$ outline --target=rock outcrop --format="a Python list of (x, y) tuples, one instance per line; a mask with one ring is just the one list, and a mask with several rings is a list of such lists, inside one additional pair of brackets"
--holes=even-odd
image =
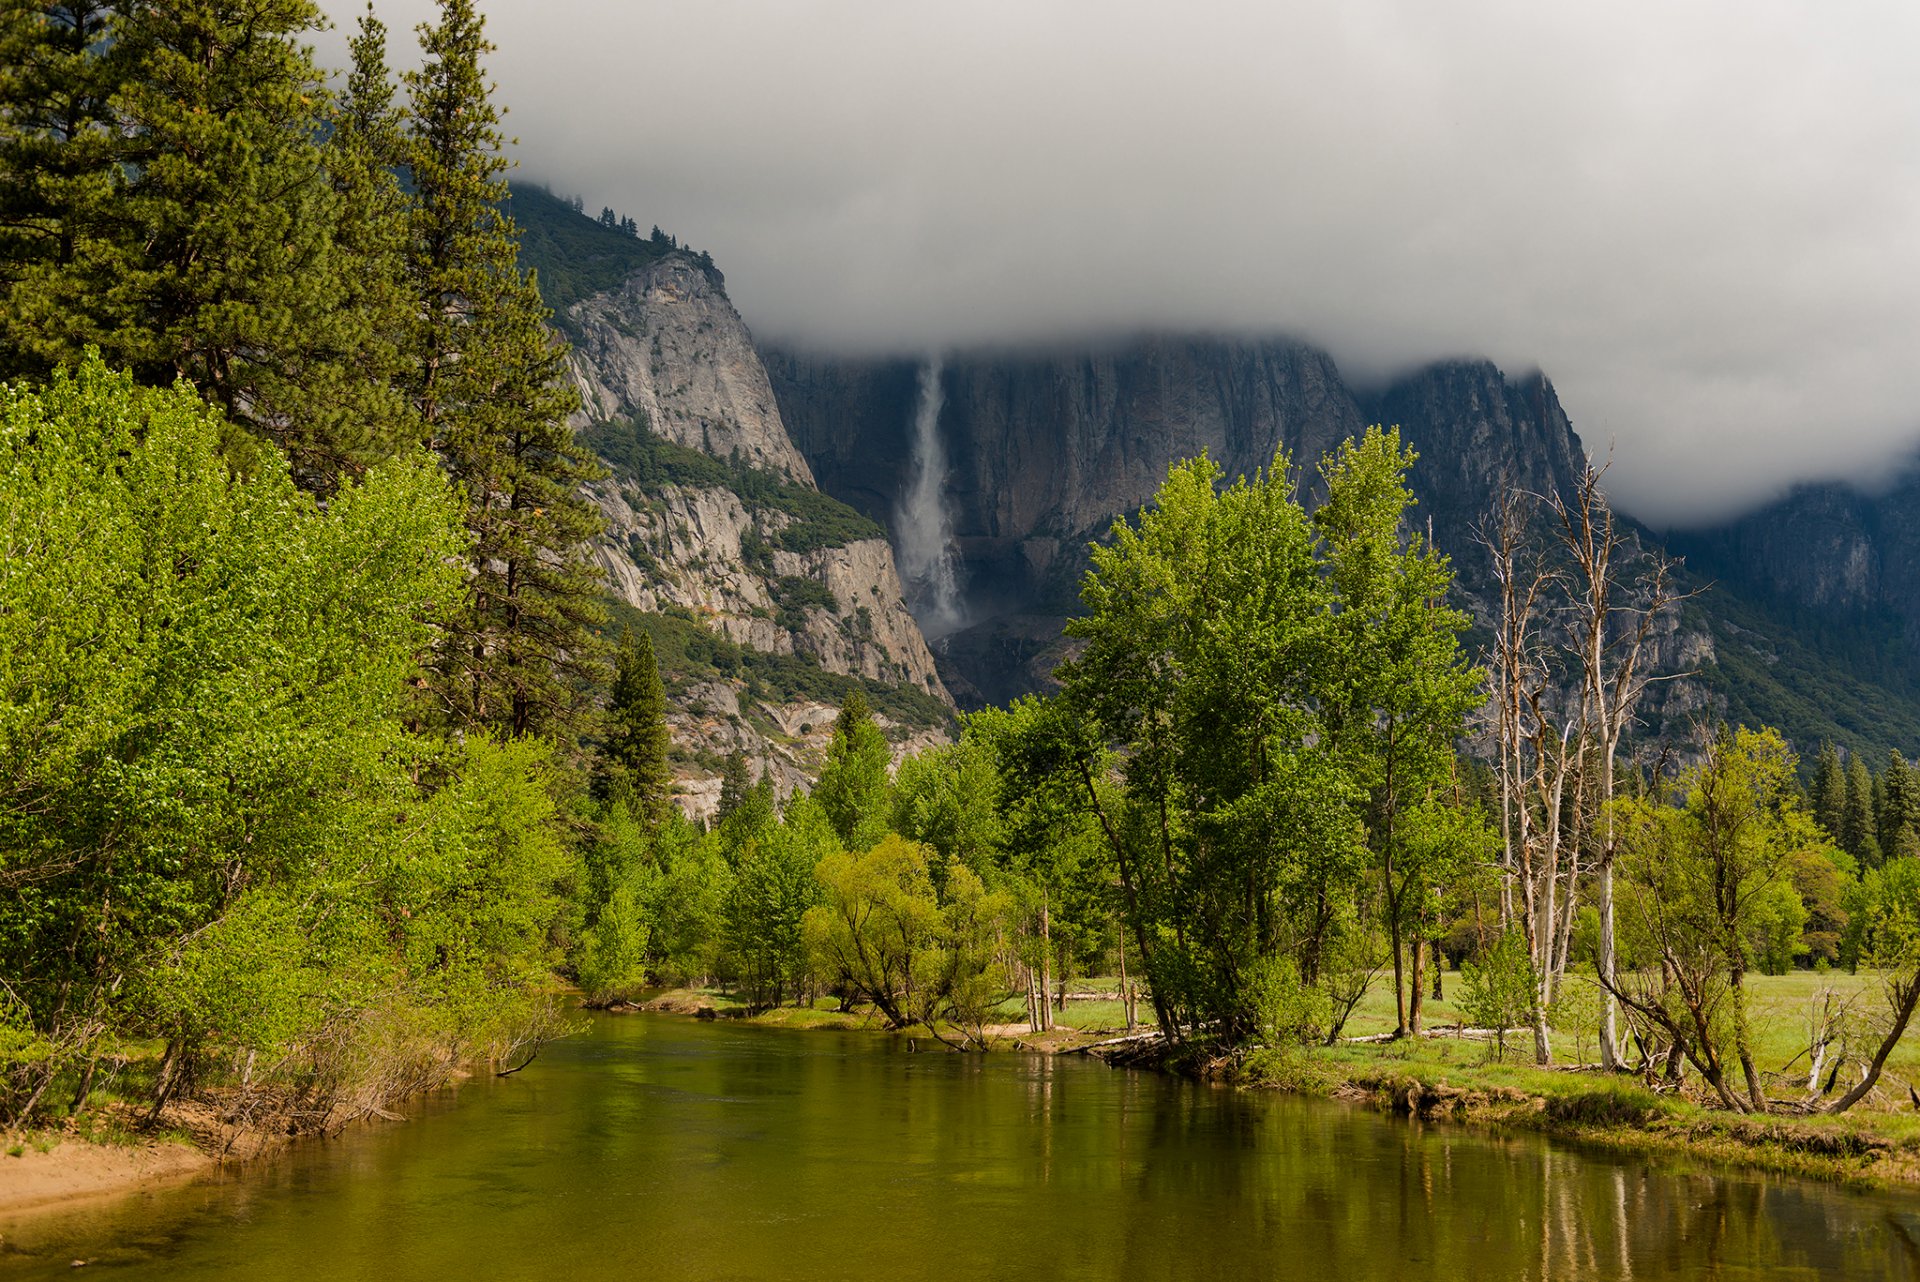
[[(1206, 452), (1231, 476), (1269, 467), (1283, 449), (1310, 490), (1321, 456), (1374, 421), (1398, 424), (1421, 458), (1411, 480), (1438, 543), (1455, 554), (1467, 596), (1485, 616), (1485, 583), (1471, 533), (1504, 483), (1542, 492), (1570, 483), (1584, 463), (1582, 446), (1544, 375), (1511, 379), (1487, 362), (1450, 362), (1423, 369), (1371, 395), (1355, 394), (1326, 352), (1288, 340), (1145, 338), (1125, 345), (1079, 352), (949, 355), (944, 361), (941, 433), (948, 450), (950, 504), (971, 624), (935, 647), (949, 686), (966, 702), (996, 702), (1040, 686), (1060, 655), (1059, 624), (1075, 609), (1088, 543), (1150, 500), (1172, 462)], [(903, 361), (843, 362), (772, 351), (765, 355), (784, 418), (825, 489), (882, 521), (890, 518), (907, 475), (916, 366)]]
[[(1311, 488), (1319, 455), (1370, 423), (1396, 424), (1421, 457), (1411, 477), (1419, 519), (1454, 560), (1461, 594), (1483, 627), (1493, 618), (1489, 565), (1473, 534), (1503, 486), (1543, 493), (1566, 488), (1586, 462), (1583, 447), (1549, 380), (1538, 372), (1510, 377), (1486, 361), (1442, 361), (1368, 390), (1349, 387), (1328, 355), (1296, 341), (1158, 337), (1072, 350), (945, 354), (942, 383), (951, 511), (970, 624), (935, 644), (944, 680), (963, 704), (993, 703), (1042, 687), (1064, 652), (1058, 627), (1075, 608), (1088, 543), (1150, 498), (1171, 462), (1206, 450), (1229, 474), (1252, 472), (1285, 448)], [(1877, 498), (1834, 487), (1805, 487), (1771, 508), (1719, 529), (1662, 536), (1638, 527), (1633, 536), (1687, 556), (1682, 586), (1700, 593), (1660, 626), (1654, 668), (1680, 677), (1650, 690), (1643, 733), (1650, 739), (1687, 742), (1709, 716), (1780, 726), (1805, 753), (1828, 737), (1870, 751), (1920, 747), (1920, 684), (1912, 658), (1920, 616), (1920, 471)], [(882, 521), (890, 519), (907, 476), (918, 364), (904, 360), (836, 360), (785, 351), (764, 353), (784, 419), (824, 489)]]
[[(847, 510), (827, 533), (790, 538), (807, 518), (790, 509), (816, 490), (810, 468), (789, 437), (751, 336), (713, 272), (687, 253), (670, 253), (636, 270), (617, 286), (574, 302), (563, 320), (573, 343), (571, 367), (584, 404), (576, 425), (589, 439), (645, 449), (658, 440), (715, 460), (693, 477), (635, 476), (626, 452), (607, 458), (613, 476), (587, 488), (607, 523), (594, 551), (616, 600), (694, 644), (662, 648), (662, 669), (668, 680), (682, 805), (693, 815), (710, 814), (718, 802), (720, 765), (733, 751), (744, 751), (785, 795), (817, 773), (837, 709), (818, 673), (859, 682), (869, 690), (898, 753), (944, 738), (952, 701), (905, 603), (891, 548), (881, 530)], [(718, 637), (716, 650), (689, 628)]]
[(569, 308), (567, 318), (573, 338), (571, 365), (584, 402), (583, 423), (640, 417), (655, 435), (722, 460), (737, 456), (742, 462), (811, 486), (815, 478), (787, 435), (767, 376), (746, 327), (713, 274), (685, 253), (674, 253), (641, 268), (615, 289), (587, 297)]

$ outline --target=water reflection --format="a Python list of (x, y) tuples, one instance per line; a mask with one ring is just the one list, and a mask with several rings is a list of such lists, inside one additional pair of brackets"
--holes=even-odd
[(597, 1020), (592, 1035), (547, 1051), (536, 1070), (504, 1082), (481, 1081), (404, 1125), (360, 1132), (228, 1181), (73, 1213), (1, 1223), (0, 1278), (67, 1275), (70, 1258), (93, 1258), (123, 1277), (299, 1279), (378, 1277), (384, 1282), (453, 1277), (678, 1278), (1311, 1278), (1920, 1278), (1920, 1202), (1670, 1165), (1625, 1164), (1515, 1137), (1389, 1119), (1327, 1103), (1213, 1089), (1070, 1059), (948, 1056), (867, 1037), (792, 1033), (632, 1016)]

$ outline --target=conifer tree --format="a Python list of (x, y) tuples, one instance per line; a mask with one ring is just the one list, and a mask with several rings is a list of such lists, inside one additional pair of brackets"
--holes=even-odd
[(414, 187), (408, 270), (417, 322), (410, 346), (409, 392), (432, 446), (463, 493), (473, 542), (469, 602), (437, 660), (438, 692), (453, 723), (510, 733), (568, 736), (578, 729), (600, 669), (601, 578), (585, 550), (600, 521), (577, 487), (602, 474), (592, 455), (577, 442), (568, 421), (579, 401), (565, 380), (565, 348), (551, 332), (534, 280), (518, 269), (518, 229), (503, 211), (506, 143), (480, 62), (492, 50), (471, 0), (440, 0), (440, 23), (419, 28), (425, 64), (405, 77), (410, 99), (405, 154)]
[(754, 785), (749, 759), (743, 750), (737, 749), (728, 755), (723, 766), (722, 783), (716, 816), (717, 820), (724, 821), (746, 801)]
[(666, 821), (674, 785), (669, 762), (671, 737), (666, 717), (666, 701), (650, 636), (644, 632), (624, 636), (609, 701), (598, 783), (601, 795), (608, 800), (625, 799), (635, 817), (655, 826)]
[(1920, 788), (1911, 769), (1900, 752), (1893, 750), (1881, 778), (1882, 798), (1879, 811), (1878, 840), (1882, 854), (1889, 857), (1895, 854), (1903, 844), (1903, 838), (1920, 820)]
[(41, 295), (73, 268), (75, 258), (89, 240), (89, 227), (108, 213), (112, 195), (111, 153), (116, 140), (109, 100), (113, 87), (110, 70), (97, 51), (115, 12), (112, 4), (91, 0), (49, 4), (26, 0), (0, 0), (0, 303), (0, 376), (43, 375), (50, 367), (48, 351), (64, 356), (68, 346), (42, 333), (48, 319)]
[[(186, 0), (172, 5), (44, 6), (33, 20), (10, 19), (7, 35), (23, 39), (54, 110), (6, 109), (11, 158), (28, 165), (22, 184), (43, 195), (6, 253), (20, 262), (6, 284), (5, 373), (27, 373), (77, 361), (89, 343), (147, 384), (168, 385), (183, 377), (236, 424), (283, 446), (303, 484), (324, 489), (338, 471), (390, 452), (368, 438), (369, 405), (390, 398), (382, 382), (365, 380), (352, 361), (367, 345), (366, 314), (352, 303), (349, 260), (334, 252), (337, 203), (316, 138), (329, 101), (322, 76), (299, 39), (324, 21), (311, 0)], [(15, 92), (32, 93), (30, 75)]]
[(886, 739), (873, 720), (865, 695), (857, 688), (847, 695), (836, 722), (826, 761), (813, 793), (848, 851), (869, 850), (887, 834), (891, 805), (891, 787), (888, 771), (891, 755)]
[(359, 374), (351, 385), (362, 395), (355, 421), (361, 429), (360, 453), (383, 452), (420, 441), (418, 419), (401, 389), (407, 369), (407, 346), (414, 322), (414, 305), (407, 283), (408, 200), (398, 177), (404, 162), (402, 115), (396, 103), (394, 82), (386, 60), (386, 30), (369, 3), (349, 44), (351, 63), (343, 92), (333, 111), (324, 159), (338, 200), (334, 251), (346, 268), (347, 305), (362, 315), (365, 333), (360, 346), (344, 358)]
[(1847, 789), (1846, 804), (1840, 837), (1843, 849), (1869, 867), (1878, 866), (1881, 860), (1873, 798), (1873, 783), (1864, 761), (1857, 753), (1849, 758), (1846, 780)]
[(1819, 754), (1811, 791), (1811, 804), (1817, 822), (1837, 843), (1844, 831), (1847, 795), (1845, 771), (1836, 746), (1830, 741), (1823, 744)]

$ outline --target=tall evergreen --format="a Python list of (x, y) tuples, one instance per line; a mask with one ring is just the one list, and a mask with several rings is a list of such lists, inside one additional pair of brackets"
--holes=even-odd
[(1849, 758), (1846, 779), (1846, 803), (1840, 838), (1843, 849), (1868, 866), (1878, 866), (1881, 856), (1877, 835), (1877, 824), (1873, 796), (1874, 784), (1864, 761), (1857, 753)]
[(754, 786), (754, 777), (749, 759), (744, 750), (737, 749), (726, 757), (723, 767), (721, 789), (716, 814), (716, 820), (724, 821), (746, 802)]
[(847, 849), (855, 851), (869, 850), (887, 834), (891, 806), (890, 747), (873, 719), (865, 695), (856, 688), (846, 697), (836, 722), (826, 760), (813, 794)]
[(364, 332), (359, 348), (344, 357), (359, 375), (351, 384), (361, 397), (355, 419), (361, 430), (361, 451), (383, 451), (419, 442), (421, 433), (410, 401), (403, 393), (416, 307), (406, 278), (410, 207), (398, 174), (404, 163), (404, 121), (396, 101), (394, 80), (386, 61), (386, 30), (369, 3), (349, 44), (351, 63), (344, 89), (335, 105), (324, 157), (338, 202), (334, 252), (346, 268), (346, 305), (362, 315)]
[[(5, 36), (27, 59), (23, 70), (10, 47), (6, 114), (9, 206), (26, 205), (8, 243), (2, 372), (33, 374), (77, 361), (89, 343), (145, 383), (164, 386), (185, 378), (233, 422), (286, 448), (299, 479), (315, 488), (389, 450), (370, 438), (382, 419), (368, 408), (391, 396), (354, 366), (368, 339), (366, 312), (353, 304), (350, 260), (334, 251), (339, 197), (328, 180), (318, 135), (329, 101), (322, 75), (300, 40), (324, 21), (311, 0), (187, 0), (167, 5), (135, 4), (11, 7)], [(34, 107), (17, 97), (44, 94)]]
[(1844, 832), (1847, 792), (1845, 771), (1836, 746), (1830, 740), (1821, 746), (1811, 789), (1811, 806), (1816, 820), (1829, 836), (1838, 841)]
[(635, 816), (656, 825), (666, 820), (674, 785), (669, 760), (671, 740), (666, 715), (666, 701), (650, 636), (644, 632), (624, 636), (609, 700), (598, 784), (604, 798), (625, 799)]
[(1880, 780), (1882, 795), (1878, 818), (1878, 839), (1882, 855), (1891, 857), (1914, 840), (1910, 835), (1920, 820), (1920, 783), (1900, 752), (1893, 750)]
[(425, 64), (405, 77), (410, 99), (405, 156), (413, 185), (408, 271), (415, 312), (408, 390), (431, 444), (464, 494), (472, 545), (469, 601), (438, 658), (438, 691), (453, 722), (510, 733), (569, 736), (578, 730), (600, 670), (601, 577), (585, 550), (600, 521), (577, 487), (602, 474), (591, 453), (577, 443), (568, 421), (579, 401), (565, 380), (565, 347), (551, 332), (534, 280), (517, 267), (518, 230), (500, 206), (506, 196), (504, 138), (480, 61), (492, 50), (471, 0), (441, 0), (439, 24), (419, 27)]
[(46, 352), (64, 355), (67, 345), (41, 332), (49, 318), (39, 297), (73, 268), (76, 257), (92, 238), (90, 228), (109, 213), (113, 190), (111, 156), (117, 140), (109, 100), (115, 84), (99, 49), (115, 12), (111, 4), (89, 0), (49, 4), (31, 0), (0, 0), (0, 302), (0, 375), (44, 374), (52, 362)]

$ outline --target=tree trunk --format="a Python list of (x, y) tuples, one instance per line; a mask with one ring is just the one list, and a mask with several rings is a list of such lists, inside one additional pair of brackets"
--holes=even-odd
[(1599, 1048), (1601, 1063), (1609, 1071), (1619, 1070), (1621, 1063), (1618, 1046), (1616, 1006), (1612, 994), (1616, 985), (1613, 874), (1613, 850), (1602, 851), (1597, 880), (1597, 904), (1600, 921), (1600, 934), (1597, 965), (1603, 991), (1603, 1013), (1600, 1027)]
[(1403, 954), (1399, 905), (1393, 891), (1393, 872), (1390, 847), (1383, 857), (1385, 893), (1394, 976), (1396, 1004), (1396, 1036), (1405, 1038), (1409, 1032), (1403, 965)]
[(1872, 1091), (1891, 1053), (1901, 1038), (1915, 1010), (1916, 1000), (1920, 998), (1920, 972), (1916, 972), (1902, 991), (1897, 987), (1893, 1022), (1887, 1035), (1883, 1040), (1861, 1082), (1823, 1111), (1836, 1114), (1846, 1111)]
[(1043, 895), (1041, 914), (1041, 968), (1039, 982), (1039, 1005), (1043, 1030), (1051, 1030), (1054, 1026), (1051, 994), (1052, 968), (1052, 957), (1050, 935), (1050, 905)]
[(1431, 996), (1436, 1001), (1444, 1000), (1444, 979), (1445, 957), (1440, 940), (1436, 939), (1432, 941), (1433, 982)]
[(1422, 1005), (1425, 992), (1424, 975), (1424, 945), (1416, 933), (1411, 945), (1410, 954), (1411, 964), (1410, 987), (1411, 997), (1408, 1024), (1410, 1034), (1417, 1035), (1421, 1030)]

